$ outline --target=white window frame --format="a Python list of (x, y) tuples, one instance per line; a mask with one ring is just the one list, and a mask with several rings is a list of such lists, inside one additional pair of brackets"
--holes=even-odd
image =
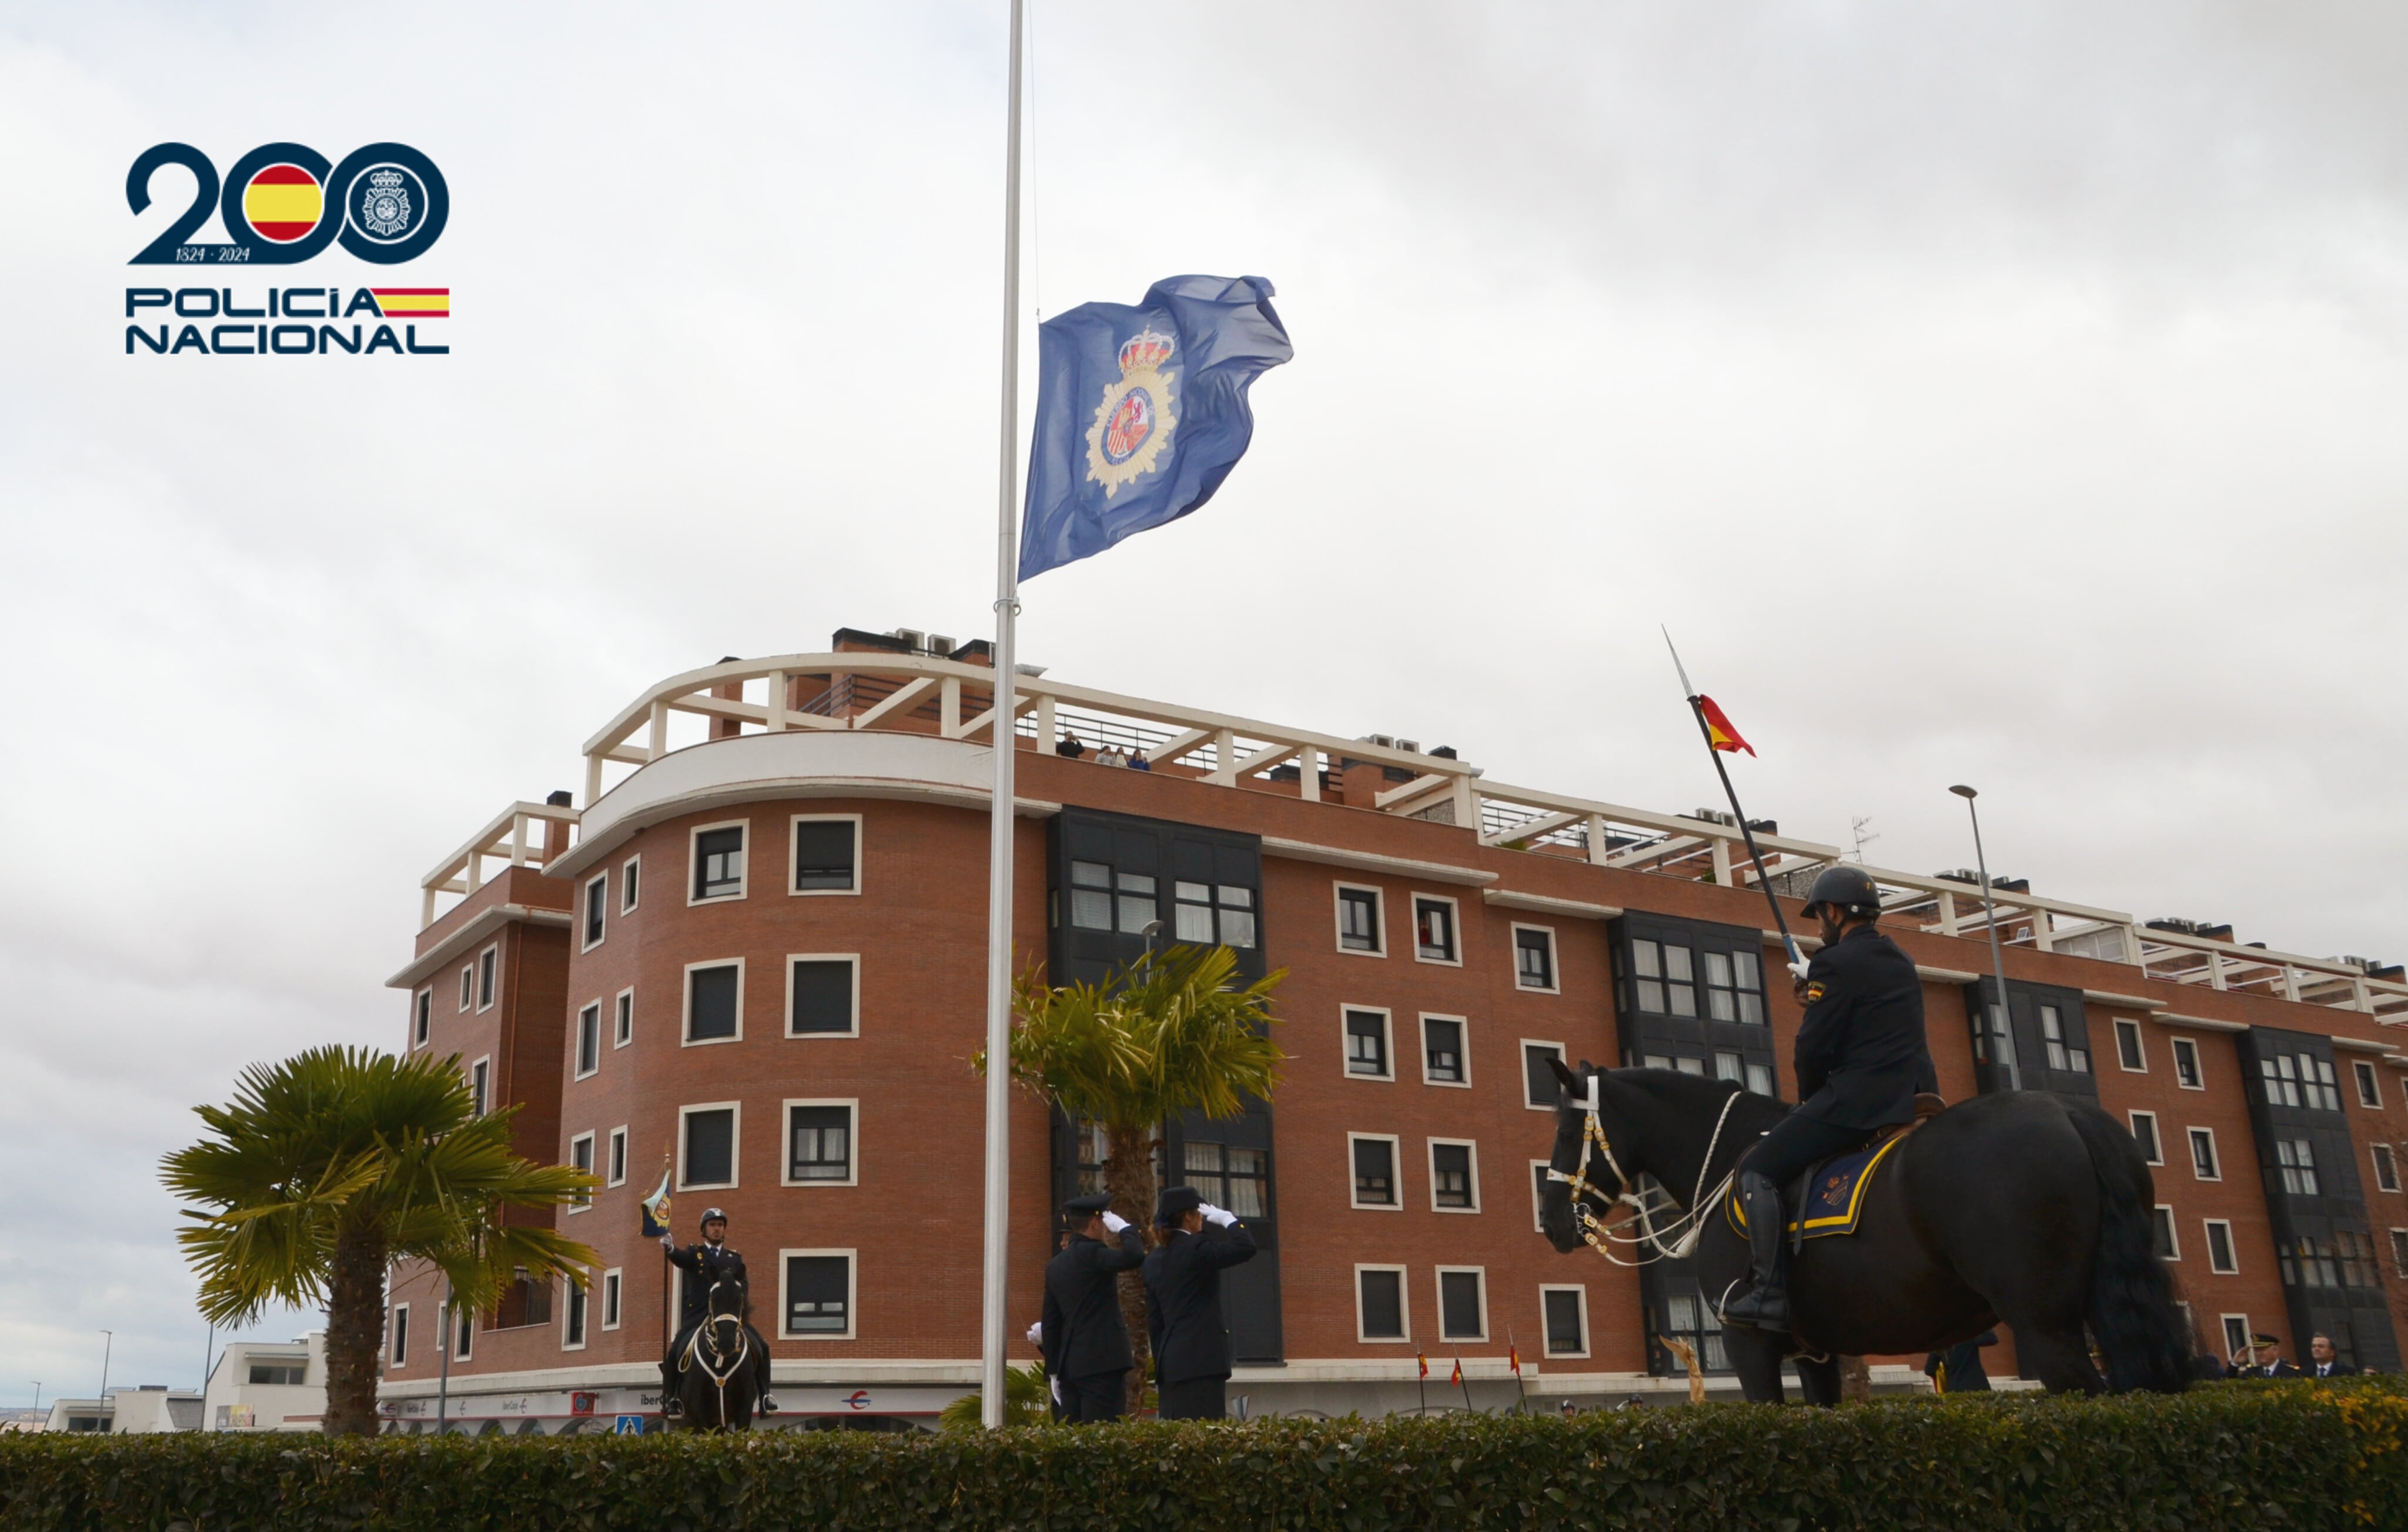
[[(580, 1143), (586, 1145), (588, 1160), (582, 1168), (591, 1176), (599, 1166), (594, 1157), (599, 1152), (600, 1146), (595, 1131), (590, 1130), (574, 1136), (568, 1141), (567, 1165), (576, 1169), (576, 1149)], [(590, 1195), (580, 1198), (573, 1198), (563, 1205), (566, 1212), (570, 1215), (591, 1211), (594, 1206), (592, 1198)]]
[(608, 1331), (620, 1328), (624, 1315), (624, 1284), (623, 1268), (612, 1267), (604, 1269), (598, 1285), (603, 1295), (602, 1310), (603, 1321), (596, 1328)]
[[(2408, 1279), (2408, 1264), (2401, 1261), (2401, 1247), (2400, 1241), (2396, 1237), (2388, 1240), (2394, 1259), (2395, 1274)], [(2408, 1236), (2408, 1229), (2392, 1228), (2386, 1231), (2391, 1237)]]
[[(2202, 1219), (2203, 1236), (2211, 1274), (2239, 1275), (2237, 1244), (2229, 1219)], [(2215, 1261), (2216, 1243), (2214, 1231), (2219, 1227), (2224, 1231), (2224, 1246), (2231, 1260), (2229, 1266), (2218, 1266)]]
[[(695, 1190), (739, 1190), (742, 1102), (738, 1099), (723, 1101), (685, 1104), (679, 1106), (676, 1140), (675, 1190), (681, 1192)], [(724, 1182), (702, 1183), (691, 1181), (687, 1176), (686, 1154), (689, 1143), (686, 1119), (696, 1112), (724, 1110), (732, 1110), (729, 1181)]]
[[(1484, 1266), (1437, 1266), (1433, 1270), (1432, 1289), (1437, 1319), (1435, 1333), (1440, 1344), (1466, 1343), (1485, 1344), (1490, 1339), (1490, 1326)], [(1478, 1290), (1481, 1330), (1477, 1336), (1455, 1336), (1446, 1333), (1444, 1311), (1444, 1277), (1449, 1274), (1469, 1273), (1475, 1277)]]
[[(572, 1279), (564, 1273), (561, 1279), (562, 1292), (560, 1328), (560, 1349), (563, 1353), (582, 1351), (588, 1347), (595, 1327), (593, 1310), (594, 1289), (590, 1286), (580, 1292)], [(583, 1338), (573, 1341), (568, 1339), (569, 1321), (580, 1297), (584, 1300)]]
[(2353, 1077), (2357, 1086), (2359, 1107), (2379, 1110), (2383, 1108), (2379, 1076), (2373, 1064), (2367, 1060), (2351, 1060)]
[(2228, 1362), (2236, 1354), (2247, 1349), (2231, 1347), (2232, 1330), (2232, 1321), (2240, 1321), (2242, 1335), (2244, 1340), (2255, 1332), (2248, 1315), (2244, 1313), (2219, 1313), (2219, 1337), (2226, 1348), (2225, 1358)]
[(1552, 1168), (1552, 1161), (1548, 1158), (1534, 1158), (1528, 1161), (1528, 1167), (1534, 1172), (1529, 1179), (1532, 1196), (1533, 1223), (1533, 1231), (1543, 1235), (1542, 1206), (1543, 1190), (1537, 1171)]
[[(1540, 1326), (1541, 1361), (1559, 1359), (1585, 1359), (1592, 1355), (1592, 1333), (1586, 1303), (1587, 1290), (1584, 1284), (1570, 1283), (1541, 1283), (1539, 1289), (1541, 1296)], [(1578, 1352), (1560, 1352), (1553, 1350), (1547, 1324), (1545, 1294), (1569, 1290), (1577, 1295), (1583, 1346)]]
[[(1426, 1139), (1426, 1167), (1429, 1172), (1430, 1211), (1453, 1215), (1476, 1215), (1483, 1210), (1477, 1141), (1468, 1138), (1431, 1137)], [(1437, 1171), (1435, 1162), (1435, 1150), (1440, 1146), (1462, 1147), (1468, 1150), (1470, 1206), (1467, 1208), (1452, 1208), (1440, 1206), (1437, 1198)]]
[[(1364, 1345), (1412, 1345), (1412, 1339), (1410, 1308), (1410, 1280), (1408, 1267), (1402, 1265), (1372, 1263), (1356, 1263), (1354, 1267), (1354, 1306), (1355, 1312), (1357, 1343)], [(1368, 1272), (1394, 1272), (1398, 1278), (1400, 1321), (1404, 1333), (1395, 1337), (1369, 1337), (1365, 1329), (1361, 1285), (1363, 1275)]]
[[(2221, 1155), (2213, 1128), (2186, 1125), (2186, 1146), (2196, 1181), (2203, 1182), (2220, 1182), (2223, 1179), (2221, 1172)], [(2201, 1134), (2205, 1137), (2209, 1156), (2214, 1164), (2215, 1173), (2211, 1176), (2199, 1174), (2197, 1142)]]
[[(1408, 891), (1409, 909), (1412, 916), (1413, 956), (1416, 962), (1438, 966), (1463, 967), (1467, 942), (1459, 900), (1454, 896), (1419, 891)], [(1449, 907), (1449, 921), (1453, 938), (1454, 954), (1453, 958), (1435, 958), (1423, 955), (1419, 936), (1419, 904), (1425, 901), (1441, 903)]]
[(408, 1300), (392, 1304), (385, 1346), (385, 1366), (390, 1370), (402, 1370), (408, 1366), (408, 1333), (410, 1304)]
[[(583, 1080), (598, 1073), (603, 1052), (601, 1028), (603, 1024), (602, 1000), (596, 997), (579, 1009), (575, 1019), (576, 1034), (571, 1060), (573, 1080)], [(589, 1068), (582, 1065), (584, 1022), (589, 1013), (593, 1017), (595, 1044), (593, 1066)]]
[(459, 1013), (468, 1013), (472, 1009), (474, 995), (475, 964), (473, 959), (461, 969), (460, 995), (458, 1009)]
[[(785, 994), (781, 1031), (783, 1037), (792, 1040), (858, 1038), (861, 1035), (861, 983), (862, 965), (860, 952), (801, 952), (786, 954), (784, 962)], [(843, 961), (851, 965), (850, 1030), (841, 1032), (798, 1032), (794, 1029), (795, 966), (803, 961), (824, 962)], [(832, 893), (840, 891), (813, 891)]]
[[(1402, 1212), (1407, 1205), (1402, 1181), (1401, 1137), (1394, 1134), (1359, 1133), (1349, 1131), (1346, 1136), (1347, 1145), (1344, 1165), (1349, 1207), (1354, 1210)], [(1354, 1146), (1357, 1140), (1373, 1140), (1384, 1142), (1390, 1147), (1393, 1199), (1390, 1203), (1363, 1203), (1356, 1198), (1357, 1181), (1354, 1161)]]
[[(751, 833), (751, 820), (739, 818), (692, 826), (689, 832), (689, 852), (685, 890), (687, 906), (736, 902), (748, 898), (751, 890), (750, 861), (755, 849)], [(736, 893), (704, 896), (698, 895), (700, 866), (699, 839), (704, 834), (732, 828), (743, 831), (740, 886)]]
[(476, 1316), (473, 1311), (460, 1306), (451, 1306), (450, 1322), (442, 1343), (455, 1362), (472, 1361), (476, 1330)]
[[(604, 1164), (606, 1188), (625, 1184), (629, 1161), (628, 1150), (628, 1126), (621, 1125), (609, 1130)], [(614, 1167), (616, 1173), (610, 1174)]]
[(415, 993), (412, 1003), (411, 1024), (411, 1049), (429, 1046), (431, 1042), (432, 996), (435, 989), (431, 983)]
[(1540, 1038), (1522, 1038), (1517, 1041), (1516, 1058), (1519, 1068), (1519, 1083), (1525, 1110), (1553, 1113), (1556, 1109), (1555, 1104), (1532, 1105), (1527, 1099), (1526, 1050), (1533, 1047), (1553, 1049), (1558, 1061), (1570, 1067), (1571, 1062), (1567, 1045), (1561, 1042)]
[[(840, 1188), (858, 1187), (861, 1163), (861, 1107), (859, 1098), (787, 1098), (781, 1102), (779, 1155), (778, 1160), (781, 1185), (796, 1188)], [(848, 1112), (848, 1177), (843, 1181), (793, 1179), (790, 1174), (792, 1167), (791, 1113), (796, 1107), (844, 1107)]]
[(639, 853), (623, 862), (621, 868), (621, 899), (619, 912), (622, 916), (634, 912), (639, 908), (641, 893), (641, 857)]
[[(2131, 1125), (2136, 1128), (2138, 1120), (2144, 1118), (2149, 1120), (2151, 1126), (2150, 1139), (2157, 1152), (2155, 1157), (2144, 1156), (2145, 1162), (2153, 1167), (2161, 1167), (2165, 1164), (2162, 1124), (2157, 1112), (2146, 1110), (2132, 1110), (2128, 1112), (2128, 1118)], [(2137, 1143), (2138, 1136), (2136, 1131), (2134, 1135)]]
[(488, 1053), (469, 1062), (465, 1081), (470, 1089), (475, 1115), (480, 1117), (494, 1110), (492, 1057)]
[[(1562, 978), (1560, 966), (1560, 949), (1555, 927), (1518, 922), (1511, 923), (1509, 936), (1513, 960), (1513, 981), (1515, 988), (1523, 993), (1558, 995), (1562, 994)], [(1524, 983), (1519, 964), (1520, 934), (1525, 931), (1537, 931), (1546, 937), (1549, 970), (1554, 981), (1551, 985), (1542, 986)]]
[[(1397, 1079), (1393, 1015), (1391, 1008), (1365, 1005), (1340, 1004), (1340, 1060), (1342, 1078), (1368, 1082), (1395, 1082)], [(1382, 1018), (1384, 1054), (1387, 1067), (1383, 1074), (1356, 1073), (1351, 1067), (1351, 1035), (1347, 1029), (1347, 1017), (1353, 1012), (1376, 1013)]]
[[(1384, 959), (1389, 955), (1390, 947), (1385, 921), (1385, 891), (1379, 886), (1333, 881), (1333, 941), (1339, 953), (1355, 958)], [(1369, 952), (1344, 946), (1343, 895), (1345, 891), (1369, 894), (1373, 899), (1377, 950)]]
[[(499, 940), (489, 944), (479, 952), (473, 966), (477, 973), (476, 985), (478, 1000), (475, 1012), (481, 1014), (498, 1004), (501, 983), (499, 972), (498, 951)], [(491, 995), (487, 995), (487, 964), (491, 963)]]
[[(2174, 1080), (2179, 1089), (2205, 1091), (2203, 1057), (2195, 1038), (2177, 1036), (2170, 1039), (2170, 1047), (2172, 1052)], [(2196, 1077), (2196, 1083), (2185, 1081), (2180, 1065), (2183, 1054), (2186, 1049), (2192, 1064), (2192, 1072)]]
[[(1438, 1012), (1417, 1012), (1417, 1054), (1423, 1083), (1427, 1086), (1470, 1090), (1472, 1086), (1469, 1021), (1466, 1015)], [(1432, 1020), (1457, 1023), (1461, 1028), (1462, 1052), (1461, 1055), (1463, 1078), (1459, 1081), (1443, 1081), (1432, 1079), (1429, 1070), (1429, 1054), (1427, 1047), (1426, 1024)]]
[[(859, 1326), (858, 1300), (860, 1264), (856, 1248), (786, 1248), (778, 1252), (778, 1296), (777, 1338), (781, 1340), (812, 1341), (850, 1341), (855, 1339)], [(840, 1256), (847, 1258), (847, 1328), (842, 1334), (825, 1333), (797, 1334), (785, 1328), (791, 1313), (787, 1291), (790, 1257), (821, 1257)]]
[[(789, 895), (859, 896), (864, 891), (864, 815), (857, 813), (809, 814), (798, 813), (791, 816), (788, 852), (785, 868)], [(848, 889), (799, 889), (793, 887), (798, 852), (799, 825), (807, 822), (831, 823), (851, 822), (853, 830), (853, 886)]]
[[(609, 906), (609, 872), (607, 867), (585, 881), (578, 916), (581, 953), (590, 952), (607, 941)], [(589, 937), (597, 910), (595, 901), (597, 888), (599, 892), (598, 912), (601, 916), (602, 933)]]
[[(2155, 1204), (2153, 1210), (2153, 1219), (2163, 1215), (2170, 1251), (2162, 1259), (2171, 1262), (2181, 1261), (2179, 1242), (2178, 1220), (2171, 1204)], [(2153, 1223), (2153, 1238), (2156, 1227)]]
[[(742, 1042), (744, 1034), (746, 986), (745, 959), (740, 956), (696, 961), (683, 965), (681, 982), (681, 1047), (721, 1045)], [(697, 1039), (691, 1036), (692, 1013), (692, 976), (696, 970), (730, 966), (737, 968), (736, 1029), (732, 1037)]]
[(2399, 1174), (2396, 1152), (2388, 1143), (2377, 1143), (2370, 1144), (2370, 1154), (2376, 1187), (2379, 1192), (2391, 1195), (2400, 1195), (2402, 1189)]
[(633, 1009), (635, 990), (632, 985), (615, 995), (612, 1013), (613, 1036), (612, 1046), (614, 1050), (629, 1046), (633, 1040)]
[[(2110, 1018), (2119, 1068), (2123, 1072), (2143, 1074), (2148, 1073), (2144, 1038), (2138, 1020), (2120, 1017)], [(2123, 1043), (2128, 1034), (2133, 1044), (2133, 1051), (2142, 1062), (2136, 1067), (2123, 1064)]]

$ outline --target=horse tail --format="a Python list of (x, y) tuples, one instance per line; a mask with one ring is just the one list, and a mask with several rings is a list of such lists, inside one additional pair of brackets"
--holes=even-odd
[(2095, 1107), (2074, 1106), (2067, 1113), (2091, 1158), (2100, 1192), (2100, 1226), (2087, 1296), (2086, 1322), (2107, 1360), (2110, 1387), (2115, 1391), (2182, 1392), (2190, 1381), (2193, 1340), (2175, 1305), (2171, 1279), (2156, 1253), (2152, 1185), (2148, 1169), (2131, 1135)]

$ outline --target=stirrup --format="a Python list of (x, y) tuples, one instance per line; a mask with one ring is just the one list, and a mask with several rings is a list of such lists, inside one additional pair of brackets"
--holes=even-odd
[(764, 1393), (757, 1398), (755, 1406), (757, 1412), (765, 1415), (777, 1413), (778, 1406), (773, 1395)]
[(673, 1395), (664, 1396), (662, 1412), (665, 1419), (682, 1419), (685, 1412), (681, 1399)]
[(1748, 1290), (1726, 1301), (1720, 1317), (1727, 1325), (1737, 1325), (1784, 1333), (1788, 1331), (1789, 1310), (1785, 1292), (1751, 1286)]

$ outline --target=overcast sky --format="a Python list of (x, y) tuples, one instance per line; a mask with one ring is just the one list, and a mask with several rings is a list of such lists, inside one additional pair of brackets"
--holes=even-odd
[[(1992, 869), (2111, 909), (2233, 921), (2243, 938), (2315, 954), (2406, 955), (2400, 591), (2408, 534), (2408, 11), (2371, 5), (1148, 6), (1036, 0), (1026, 308), (1044, 314), (1190, 270), (1271, 278), (1297, 357), (1257, 384), (1254, 450), (1205, 511), (1028, 587), (1023, 654), (1062, 679), (1328, 730), (1452, 743), (1499, 780), (1678, 810), (1715, 794), (1656, 636), (1661, 622), (1762, 755), (1735, 766), (1750, 811), (1828, 842), (1869, 816), (1871, 862), (1928, 872), (1971, 860), (1953, 781), (1981, 785)], [(818, 650), (837, 625), (982, 634), (990, 624), (1005, 6), (135, 6), (0, 4), (0, 1139), (12, 1196), (0, 1243), (0, 1405), (97, 1386), (104, 1328), (116, 1331), (115, 1382), (195, 1382), (205, 1342), (154, 1168), (246, 1065), (329, 1040), (397, 1044), (419, 875), (507, 801), (582, 784), (577, 745), (647, 683), (720, 656)], [(175, 170), (139, 219), (122, 196), (133, 157), (165, 139), (199, 145), (222, 171), (254, 144), (295, 139), (334, 159), (380, 138), (412, 143), (442, 166), (453, 202), (440, 244), (399, 269), (320, 256), (306, 280), (452, 287), (449, 358), (125, 357), (122, 289), (179, 276), (125, 265), (183, 205)]]

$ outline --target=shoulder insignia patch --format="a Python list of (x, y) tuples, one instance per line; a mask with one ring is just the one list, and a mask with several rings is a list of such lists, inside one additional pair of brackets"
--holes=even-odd
[(1810, 1005), (1817, 1003), (1826, 997), (1827, 991), (1826, 986), (1820, 981), (1810, 981), (1805, 988), (1805, 1002)]

